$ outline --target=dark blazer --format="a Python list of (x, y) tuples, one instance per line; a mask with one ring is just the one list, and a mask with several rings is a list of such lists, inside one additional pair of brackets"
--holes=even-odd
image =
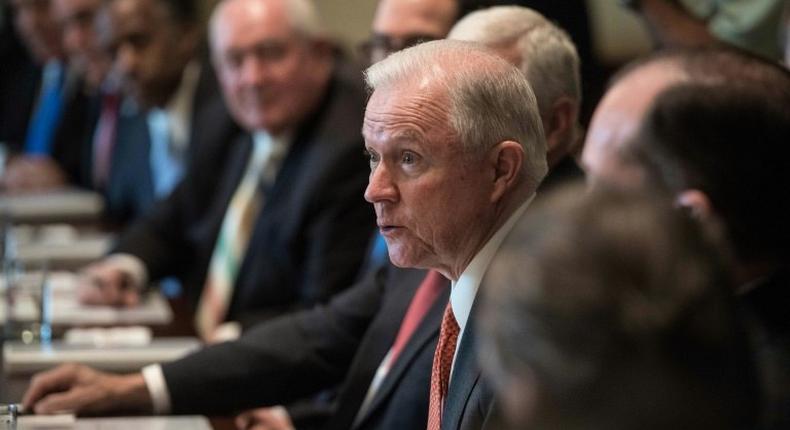
[(41, 67), (35, 64), (20, 41), (13, 24), (13, 12), (9, 2), (1, 2), (3, 20), (0, 24), (0, 142), (6, 143), (11, 151), (22, 151), (24, 144), (29, 120), (37, 97), (41, 74)]
[[(351, 284), (357, 272), (374, 224), (373, 209), (363, 199), (369, 168), (361, 154), (363, 146), (360, 132), (365, 98), (358, 73), (337, 72), (320, 106), (300, 126), (272, 185), (265, 190), (265, 202), (254, 225), (250, 243), (236, 281), (228, 318), (245, 322), (262, 319), (327, 300), (334, 294)], [(174, 275), (180, 278), (187, 294), (196, 301), (204, 283), (210, 259), (227, 207), (243, 175), (252, 147), (252, 138), (245, 134), (233, 142), (214, 145), (198, 152), (184, 179), (169, 197), (156, 206), (149, 215), (131, 227), (122, 237), (116, 251), (130, 253), (142, 259), (153, 280)]]
[(469, 430), (486, 428), (486, 421), (490, 414), (494, 398), (493, 391), (482, 374), (479, 362), (478, 340), (475, 315), (477, 311), (477, 301), (475, 301), (465, 328), (460, 344), (454, 365), (442, 418), (441, 430)]
[[(375, 372), (392, 345), (413, 296), (426, 275), (426, 271), (385, 266), (371, 272), (357, 284), (336, 297), (327, 305), (280, 318), (257, 326), (236, 341), (213, 346), (180, 360), (162, 366), (175, 413), (227, 414), (258, 406), (285, 403), (304, 397), (343, 380), (335, 413), (322, 428), (329, 430), (395, 430), (424, 428), (427, 422), (431, 369), (443, 312), (449, 296), (449, 288), (439, 297), (408, 342), (364, 413), (356, 419)], [(474, 326), (470, 325), (462, 343), (450, 389), (443, 428), (471, 430), (481, 428), (491, 402), (491, 394), (480, 377), (474, 349)]]
[[(149, 158), (150, 136), (145, 112), (133, 112), (122, 112), (116, 127), (116, 140), (112, 154), (110, 172), (105, 191), (106, 211), (110, 220), (121, 223), (133, 220), (148, 212), (158, 199), (154, 194), (152, 174)], [(188, 166), (200, 151), (211, 151), (208, 147), (226, 146), (241, 132), (225, 108), (214, 73), (208, 64), (203, 64), (201, 70), (193, 101), (188, 147), (185, 161)], [(89, 165), (93, 166), (93, 151), (91, 138), (89, 150), (84, 158)]]
[[(180, 360), (162, 366), (175, 413), (227, 414), (259, 405), (286, 403), (303, 397), (343, 381), (337, 412), (326, 428), (337, 429), (350, 429), (376, 370), (394, 341), (402, 319), (415, 292), (425, 275), (425, 271), (385, 266), (369, 273), (364, 279), (336, 297), (328, 305), (290, 315), (256, 326), (237, 341), (213, 346)], [(417, 330), (381, 387), (358, 428), (373, 429), (392, 429), (417, 428), (426, 424), (431, 363), (436, 343), (441, 315), (448, 296), (444, 294), (427, 316), (424, 324)]]
[(738, 297), (738, 305), (747, 318), (751, 346), (754, 353), (761, 385), (763, 410), (761, 429), (790, 429), (790, 269), (786, 267), (780, 269), (756, 282), (748, 292)]
[(356, 419), (376, 371), (394, 342), (410, 303), (427, 272), (423, 270), (392, 269), (394, 274), (387, 289), (388, 296), (372, 323), (359, 347), (338, 399), (338, 409), (323, 428), (335, 430), (348, 429), (400, 429), (424, 427), (427, 422), (431, 369), (442, 317), (449, 297), (449, 281), (445, 292), (441, 294), (407, 343), (362, 415)]

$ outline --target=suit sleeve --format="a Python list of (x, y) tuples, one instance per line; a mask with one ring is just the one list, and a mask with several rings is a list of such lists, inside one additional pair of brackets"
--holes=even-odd
[(126, 253), (134, 255), (142, 260), (148, 271), (149, 279), (154, 280), (178, 271), (178, 268), (184, 266), (189, 259), (189, 250), (184, 229), (179, 227), (183, 222), (184, 196), (188, 191), (186, 181), (181, 181), (174, 190), (172, 194), (164, 200), (157, 203), (149, 214), (133, 223), (122, 236), (114, 252)]
[(342, 380), (347, 372), (359, 344), (368, 326), (377, 313), (383, 299), (384, 282), (386, 267), (372, 272), (356, 285), (337, 296), (329, 304), (259, 324), (245, 333), (239, 340), (212, 346), (179, 360), (162, 366), (174, 413), (227, 414), (257, 406), (286, 403), (313, 393)]

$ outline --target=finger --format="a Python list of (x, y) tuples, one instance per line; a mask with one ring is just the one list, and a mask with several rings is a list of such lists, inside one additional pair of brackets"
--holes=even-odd
[(237, 416), (234, 421), (236, 428), (240, 430), (244, 430), (248, 428), (252, 422), (252, 417), (250, 412), (246, 412)]
[(140, 300), (140, 296), (138, 290), (128, 289), (122, 292), (123, 301), (123, 305), (128, 306), (135, 306), (139, 304)]
[(103, 398), (96, 386), (84, 386), (80, 387), (74, 387), (67, 391), (50, 394), (39, 401), (35, 406), (34, 411), (38, 414), (52, 414), (68, 412), (73, 413), (100, 412), (101, 408), (99, 401)]
[(22, 402), (26, 409), (31, 409), (40, 399), (53, 392), (68, 389), (73, 383), (76, 378), (78, 368), (73, 365), (63, 365), (54, 369), (35, 375), (32, 380), (30, 386), (24, 395)]

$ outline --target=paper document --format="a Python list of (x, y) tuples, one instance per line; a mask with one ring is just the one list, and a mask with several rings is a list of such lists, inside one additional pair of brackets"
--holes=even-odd
[(89, 191), (70, 188), (53, 191), (20, 195), (0, 195), (0, 213), (8, 214), (14, 222), (33, 222), (42, 220), (65, 219), (97, 219), (103, 211), (104, 203), (99, 193)]
[[(167, 301), (159, 291), (151, 291), (144, 295), (139, 305), (134, 307), (122, 307), (85, 305), (78, 302), (76, 291), (78, 275), (68, 272), (52, 272), (49, 276), (52, 294), (52, 325), (99, 325), (103, 326), (139, 324), (146, 325), (164, 325), (170, 323), (173, 318), (172, 311)], [(20, 319), (34, 319), (38, 313), (38, 305), (35, 297), (21, 298), (27, 302), (17, 303), (16, 313)], [(5, 297), (0, 296), (0, 323), (5, 320)], [(0, 290), (4, 287), (0, 279)]]
[(203, 416), (151, 417), (127, 417), (105, 418), (80, 418), (75, 420), (73, 415), (33, 416), (23, 416), (19, 418), (17, 430), (58, 429), (95, 430), (185, 430), (212, 430), (209, 421)]
[(48, 261), (51, 268), (61, 262), (68, 262), (75, 266), (81, 266), (104, 256), (110, 249), (114, 240), (114, 235), (97, 231), (81, 231), (73, 226), (65, 224), (47, 224), (38, 226), (28, 225), (15, 226), (11, 232), (16, 242), (16, 258), (28, 267)]
[(54, 341), (49, 345), (33, 344), (29, 345), (18, 341), (6, 342), (3, 346), (4, 369), (8, 374), (19, 373), (31, 373), (50, 368), (62, 363), (71, 362), (80, 363), (104, 370), (121, 372), (130, 371), (136, 371), (148, 364), (171, 361), (182, 357), (200, 348), (201, 343), (198, 339), (190, 337), (175, 337), (153, 339), (148, 346), (108, 346), (74, 345), (59, 341)]

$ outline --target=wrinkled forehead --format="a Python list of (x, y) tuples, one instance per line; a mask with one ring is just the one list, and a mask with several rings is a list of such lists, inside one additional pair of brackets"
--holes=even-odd
[(417, 82), (405, 82), (400, 85), (396, 84), (387, 86), (374, 91), (370, 98), (366, 108), (362, 131), (366, 140), (382, 142), (390, 140), (403, 140), (422, 141), (445, 140), (454, 134), (450, 125), (449, 99), (446, 92), (429, 85), (422, 86)]

